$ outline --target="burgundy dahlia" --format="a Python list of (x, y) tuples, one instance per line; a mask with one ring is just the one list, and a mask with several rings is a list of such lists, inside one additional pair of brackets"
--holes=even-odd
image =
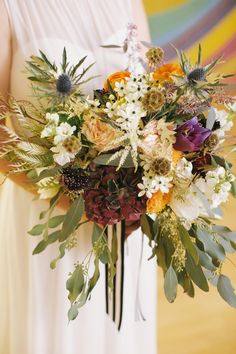
[(92, 221), (102, 225), (113, 225), (124, 219), (128, 221), (135, 221), (139, 219), (141, 214), (145, 211), (146, 203), (146, 199), (138, 197), (139, 191), (137, 187), (137, 178), (139, 178), (133, 169), (122, 169), (117, 172), (115, 167), (102, 166), (96, 167), (92, 174), (94, 177), (94, 184), (92, 188), (85, 191), (84, 195), (85, 205), (85, 210), (87, 218)]
[(211, 133), (211, 130), (208, 129), (203, 127), (198, 121), (198, 117), (193, 117), (193, 118), (187, 121), (181, 125), (177, 127), (176, 136), (176, 142), (173, 147), (177, 150), (185, 152), (190, 152), (199, 151), (201, 148), (204, 142), (208, 137)]

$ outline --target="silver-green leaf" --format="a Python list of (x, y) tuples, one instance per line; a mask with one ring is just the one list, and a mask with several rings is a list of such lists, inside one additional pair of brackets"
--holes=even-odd
[(177, 294), (177, 289), (178, 281), (176, 273), (171, 264), (165, 275), (164, 282), (164, 289), (165, 295), (167, 299), (170, 303), (174, 302), (175, 299)]
[(219, 278), (217, 285), (217, 288), (220, 295), (229, 305), (235, 308), (236, 308), (236, 295), (233, 288), (229, 278), (228, 277), (224, 275), (220, 275)]
[(63, 223), (61, 232), (60, 241), (64, 241), (65, 240), (73, 233), (81, 219), (83, 215), (84, 211), (84, 201), (82, 196), (81, 196), (75, 200), (71, 205), (68, 212), (65, 217)]

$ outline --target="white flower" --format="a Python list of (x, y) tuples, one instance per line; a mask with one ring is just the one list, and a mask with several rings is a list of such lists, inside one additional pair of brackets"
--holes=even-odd
[(134, 103), (134, 104), (138, 102), (140, 98), (140, 96), (139, 92), (135, 91), (137, 92), (128, 92), (125, 97), (127, 102), (130, 103)]
[(172, 184), (170, 183), (172, 179), (172, 177), (168, 177), (160, 176), (159, 177), (155, 177), (156, 191), (160, 190), (163, 193), (168, 193), (170, 188), (172, 187)]
[(48, 123), (58, 125), (59, 121), (59, 115), (56, 113), (51, 113), (47, 112), (46, 115), (46, 117), (45, 117), (48, 122)]
[(193, 167), (192, 163), (186, 160), (186, 158), (182, 157), (178, 162), (176, 166), (176, 175), (180, 178), (187, 179), (191, 179), (192, 177), (192, 171)]
[(235, 102), (231, 104), (232, 103), (227, 104), (226, 107), (233, 112), (236, 113), (236, 97), (234, 97), (235, 101)]
[(144, 117), (146, 114), (147, 113), (143, 111), (141, 106), (137, 104), (128, 104), (126, 105), (122, 105), (118, 111), (118, 115), (120, 116), (116, 121), (122, 125), (123, 125), (122, 129), (130, 129), (132, 125), (133, 127), (134, 130), (137, 129), (137, 125), (139, 122), (141, 117)]
[(148, 89), (148, 85), (147, 85), (145, 76), (141, 75), (137, 75), (135, 76), (131, 76), (131, 77), (128, 81), (126, 87), (126, 93), (136, 93), (139, 97), (143, 97), (145, 93), (146, 93)]
[(45, 118), (48, 123), (47, 124), (43, 130), (42, 130), (41, 134), (41, 138), (44, 138), (51, 137), (55, 136), (56, 132), (56, 128), (59, 122), (59, 115), (56, 113), (51, 113), (47, 112)]
[(189, 186), (191, 187), (186, 189), (186, 194), (182, 197), (184, 198), (179, 198), (177, 194), (173, 196), (169, 205), (178, 217), (186, 219), (189, 222), (191, 222), (198, 218), (201, 212), (202, 208), (202, 204), (200, 199), (199, 199), (197, 194), (192, 187), (193, 186)]
[(42, 131), (40, 137), (43, 138), (51, 137), (55, 136), (56, 132), (56, 127), (52, 125), (49, 125), (45, 127)]
[(93, 100), (89, 99), (89, 95), (86, 99), (85, 107), (88, 108), (90, 107), (97, 108), (100, 106), (100, 101), (97, 99)]
[(219, 122), (220, 124), (220, 128), (215, 130), (215, 131), (213, 132), (217, 134), (219, 138), (223, 138), (225, 136), (225, 132), (230, 131), (233, 125), (232, 121), (229, 121), (229, 113), (223, 110), (218, 110), (215, 108), (213, 108), (216, 118), (216, 122)]
[(140, 183), (137, 185), (140, 190), (141, 190), (138, 195), (140, 197), (146, 194), (147, 197), (150, 198), (152, 197), (152, 194), (156, 192), (156, 185), (155, 180), (151, 179), (147, 177), (144, 176), (142, 177), (143, 183)]
[(106, 105), (106, 109), (105, 107), (104, 112), (106, 112), (109, 118), (111, 118), (116, 114), (117, 108), (117, 103), (115, 102), (116, 103), (107, 102)]
[(235, 178), (231, 173), (226, 171), (223, 167), (219, 166), (215, 170), (207, 172), (205, 178), (200, 178), (195, 181), (195, 184), (197, 187), (203, 194), (207, 199), (212, 209), (219, 207), (218, 206), (222, 203), (227, 201), (231, 187), (231, 183)]
[(76, 130), (76, 126), (72, 126), (67, 123), (61, 123), (56, 129), (56, 135), (54, 139), (54, 144), (56, 145), (61, 142), (65, 140), (67, 137), (72, 136), (74, 131)]
[(115, 84), (115, 86), (114, 91), (117, 92), (120, 97), (123, 97), (125, 94), (125, 90), (126, 86), (124, 80), (119, 81), (121, 82), (116, 81)]
[(51, 149), (52, 153), (53, 151), (54, 153), (53, 157), (55, 162), (61, 166), (63, 166), (68, 163), (75, 158), (75, 154), (73, 153), (68, 152), (63, 145), (62, 142), (56, 146), (52, 148)]

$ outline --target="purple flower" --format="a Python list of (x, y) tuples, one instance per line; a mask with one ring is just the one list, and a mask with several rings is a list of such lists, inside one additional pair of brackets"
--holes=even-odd
[(174, 144), (174, 148), (179, 151), (188, 152), (198, 151), (200, 150), (203, 143), (208, 137), (211, 133), (211, 130), (208, 129), (203, 127), (202, 126), (198, 121), (198, 117), (193, 117), (193, 118), (189, 120), (181, 125), (177, 127), (176, 134), (176, 143)]

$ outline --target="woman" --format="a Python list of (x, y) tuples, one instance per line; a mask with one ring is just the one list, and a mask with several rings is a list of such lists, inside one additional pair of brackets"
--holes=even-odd
[[(141, 240), (139, 230), (129, 238), (127, 244), (123, 325), (120, 333), (105, 312), (104, 274), (103, 273), (90, 302), (81, 310), (78, 318), (68, 325), (67, 320), (68, 303), (66, 299), (65, 281), (74, 264), (89, 248), (89, 240), (90, 226), (81, 227), (78, 239), (79, 248), (70, 251), (53, 272), (49, 268), (49, 263), (57, 254), (57, 247), (52, 247), (39, 256), (31, 256), (36, 241), (27, 237), (27, 232), (37, 221), (39, 213), (48, 206), (38, 201), (33, 203), (31, 194), (19, 186), (24, 184), (24, 175), (8, 181), (0, 188), (0, 280), (1, 286), (0, 315), (0, 354), (111, 354), (156, 354), (156, 331), (155, 320), (156, 284), (155, 264), (144, 262), (141, 283), (140, 296), (143, 300), (143, 309), (147, 322), (135, 322), (135, 301), (139, 255), (138, 250)], [(51, 60), (59, 62), (63, 48), (67, 48), (68, 57), (72, 63), (87, 54), (87, 63), (96, 62), (91, 75), (100, 73), (101, 77), (90, 82), (86, 88), (87, 92), (102, 85), (106, 75), (125, 68), (125, 57), (121, 51), (104, 49), (99, 46), (112, 43), (122, 44), (125, 37), (127, 22), (134, 22), (138, 24), (141, 38), (148, 41), (148, 30), (141, 0), (11, 0), (0, 0), (0, 19), (1, 23), (0, 40), (2, 48), (0, 62), (0, 91), (6, 96), (9, 92), (19, 99), (29, 99), (28, 83), (23, 72), (25, 60), (40, 49), (48, 55)], [(6, 172), (8, 168), (5, 162), (1, 161), (0, 170)], [(144, 251), (144, 258), (150, 256), (145, 242)], [(14, 129), (21, 129), (14, 121)]]

